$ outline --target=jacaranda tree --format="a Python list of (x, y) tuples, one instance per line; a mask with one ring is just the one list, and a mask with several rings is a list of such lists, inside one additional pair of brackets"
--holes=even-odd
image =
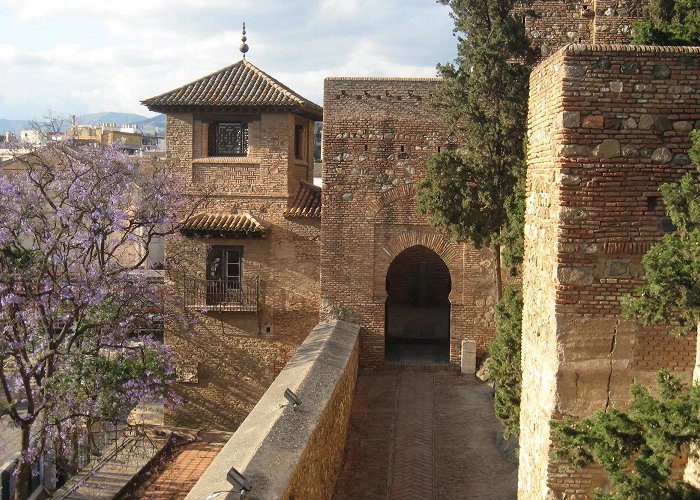
[(21, 431), (22, 447), (17, 472), (16, 499), (26, 497), (31, 466), (45, 453), (51, 452), (65, 471), (75, 466), (75, 448), (86, 441), (94, 422), (119, 420), (145, 396), (164, 397), (172, 371), (168, 353), (161, 343), (147, 334), (152, 317), (161, 311), (158, 285), (141, 272), (152, 240), (177, 229), (169, 214), (177, 212), (177, 198), (166, 168), (142, 164), (115, 148), (76, 148), (58, 144), (44, 147), (0, 166), (0, 391), (3, 410)]

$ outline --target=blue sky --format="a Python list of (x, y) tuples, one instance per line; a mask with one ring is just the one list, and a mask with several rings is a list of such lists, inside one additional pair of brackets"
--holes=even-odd
[(454, 60), (456, 44), (448, 9), (432, 0), (118, 0), (110, 2), (90, 0), (0, 0), (0, 118), (14, 119), (39, 118), (49, 110), (58, 115), (80, 114), (104, 111), (132, 112), (151, 116), (138, 101), (171, 89), (237, 61), (241, 55), (239, 51), (241, 23), (246, 21), (250, 50), (248, 60), (308, 98), (322, 105), (323, 78), (327, 76), (434, 76), (436, 63)]

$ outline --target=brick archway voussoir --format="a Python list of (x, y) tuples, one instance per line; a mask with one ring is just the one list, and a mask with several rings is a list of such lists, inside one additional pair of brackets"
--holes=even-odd
[(440, 256), (447, 265), (458, 257), (457, 245), (444, 236), (438, 233), (434, 233), (414, 231), (410, 231), (393, 238), (385, 248), (389, 253), (385, 252), (389, 259), (389, 263), (402, 252), (410, 247), (419, 245), (427, 248), (433, 251)]
[(401, 199), (408, 198), (414, 198), (416, 195), (416, 188), (414, 184), (405, 184), (386, 191), (379, 195), (367, 205), (366, 211), (366, 215), (370, 216), (374, 216), (383, 208), (392, 204)]

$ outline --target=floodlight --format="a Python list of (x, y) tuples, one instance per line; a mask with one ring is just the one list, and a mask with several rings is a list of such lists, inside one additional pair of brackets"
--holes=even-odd
[(292, 391), (288, 388), (284, 391), (284, 396), (287, 401), (291, 404), (292, 404), (294, 409), (298, 406), (302, 404), (302, 403), (298, 396)]
[(242, 494), (242, 493), (250, 491), (252, 487), (251, 483), (238, 471), (233, 467), (231, 467), (227, 474), (227, 479), (234, 487), (238, 491)]

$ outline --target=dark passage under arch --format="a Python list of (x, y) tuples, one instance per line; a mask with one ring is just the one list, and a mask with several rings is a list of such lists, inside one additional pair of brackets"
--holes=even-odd
[(387, 361), (411, 364), (422, 364), (445, 363), (449, 362), (450, 308), (449, 296), (451, 285), (449, 270), (443, 260), (433, 251), (423, 246), (417, 245), (405, 250), (398, 255), (391, 264), (387, 273), (386, 283), (387, 295), (385, 317), (385, 357)]

